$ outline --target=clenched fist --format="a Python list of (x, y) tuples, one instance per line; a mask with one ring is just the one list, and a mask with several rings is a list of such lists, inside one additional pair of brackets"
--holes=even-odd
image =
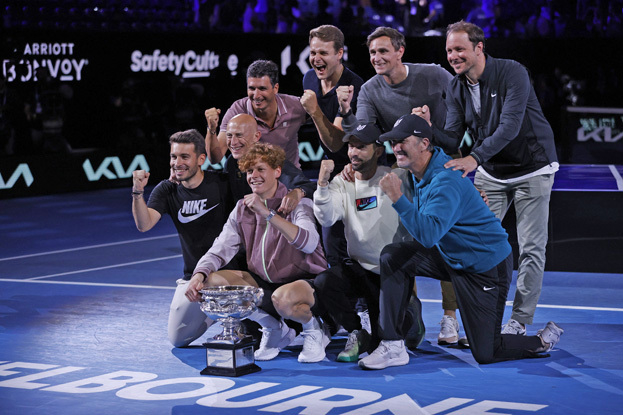
[(336, 89), (336, 93), (338, 101), (340, 108), (340, 114), (346, 114), (351, 108), (351, 102), (353, 98), (354, 92), (354, 86), (350, 85), (351, 86), (340, 86)]
[(211, 131), (215, 131), (218, 126), (221, 110), (213, 107), (209, 109), (205, 110), (205, 117), (207, 122), (208, 128)]
[(315, 92), (311, 90), (305, 90), (303, 94), (300, 99), (301, 104), (308, 114), (313, 115), (319, 111), (318, 101)]
[(318, 182), (317, 182), (319, 186), (324, 187), (328, 185), (329, 179), (331, 174), (335, 168), (335, 164), (333, 160), (325, 159), (321, 161), (319, 173)]
[(144, 191), (144, 189), (147, 184), (150, 173), (144, 170), (136, 170), (132, 172), (133, 176), (133, 190), (139, 192)]

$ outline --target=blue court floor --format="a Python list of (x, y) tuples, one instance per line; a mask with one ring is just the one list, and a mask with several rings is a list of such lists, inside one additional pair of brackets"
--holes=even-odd
[(117, 189), (0, 201), (0, 415), (27, 414), (252, 414), (454, 414), (623, 414), (623, 274), (546, 272), (541, 300), (530, 335), (553, 319), (566, 331), (550, 357), (478, 366), (468, 349), (438, 346), (436, 341), (442, 312), (439, 282), (419, 277), (417, 281), (427, 331), (425, 343), (412, 353), (409, 365), (378, 371), (363, 371), (354, 363), (338, 363), (334, 360), (345, 344), (345, 337), (334, 336), (324, 361), (314, 364), (297, 363), (298, 348), (285, 349), (274, 361), (260, 362), (261, 372), (235, 378), (202, 376), (198, 373), (205, 367), (204, 337), (186, 349), (174, 349), (167, 341), (166, 330), (169, 303), (182, 268), (179, 240), (168, 217), (147, 234), (138, 233), (132, 220), (130, 189)]

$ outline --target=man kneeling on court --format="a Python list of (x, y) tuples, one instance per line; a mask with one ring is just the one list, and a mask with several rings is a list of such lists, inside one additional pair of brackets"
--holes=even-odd
[[(259, 349), (255, 351), (255, 360), (271, 360), (294, 339), (296, 332), (281, 321), (281, 317), (303, 324), (304, 347), (297, 360), (303, 362), (317, 362), (325, 358), (325, 348), (330, 340), (325, 327), (317, 316), (321, 314), (314, 296), (313, 278), (328, 267), (316, 228), (311, 199), (302, 199), (293, 211), (282, 217), (276, 211), (287, 192), (286, 187), (278, 181), (286, 154), (281, 148), (258, 142), (238, 162), (240, 170), (246, 174), (252, 193), (239, 200), (214, 244), (199, 261), (186, 291), (187, 298), (191, 301), (201, 301), (201, 295), (199, 291), (205, 287), (229, 285), (248, 285), (263, 288), (264, 296), (259, 308), (248, 318), (262, 325), (262, 338)], [(237, 253), (240, 247), (245, 247), (249, 272), (220, 270)]]
[[(394, 242), (412, 240), (392, 206), (392, 202), (381, 190), (378, 183), (384, 175), (392, 171), (403, 179), (403, 192), (409, 195), (411, 190), (406, 170), (377, 165), (379, 157), (383, 154), (384, 148), (378, 141), (381, 131), (373, 124), (359, 124), (351, 134), (347, 134), (343, 139), (348, 145), (348, 154), (356, 180), (350, 182), (338, 175), (329, 183), (329, 178), (334, 166), (333, 160), (323, 160), (320, 169), (317, 189), (314, 194), (314, 213), (321, 226), (329, 227), (339, 220), (343, 220), (349, 258), (318, 275), (315, 281), (319, 299), (335, 324), (342, 326), (350, 333), (344, 350), (338, 354), (337, 361), (356, 362), (361, 354), (378, 346), (379, 257), (383, 246)], [(425, 330), (421, 317), (421, 304), (415, 296), (405, 321), (407, 333), (407, 347), (417, 347), (423, 339)], [(370, 316), (371, 334), (363, 329), (358, 315), (351, 303), (359, 297), (365, 297)]]
[(409, 358), (403, 342), (402, 324), (412, 288), (414, 275), (450, 280), (454, 287), (461, 316), (474, 358), (480, 364), (530, 357), (538, 357), (538, 353), (551, 351), (564, 331), (551, 321), (534, 336), (501, 334), (501, 324), (512, 274), (512, 254), (507, 235), (500, 222), (491, 212), (470, 180), (462, 177), (462, 172), (444, 168), (444, 163), (451, 159), (440, 148), (431, 146), (432, 129), (419, 115), (409, 114), (398, 119), (390, 132), (381, 135), (381, 141), (390, 141), (399, 167), (407, 168), (413, 175), (416, 182), (414, 196), (411, 201), (402, 194), (400, 178), (393, 173), (385, 175), (379, 183), (384, 193), (390, 198), (404, 225), (414, 238), (412, 242), (401, 242), (388, 245), (381, 251), (380, 272), (381, 285), (379, 331), (382, 341), (376, 350), (359, 361), (359, 366), (368, 369), (382, 369), (389, 366), (407, 365)]

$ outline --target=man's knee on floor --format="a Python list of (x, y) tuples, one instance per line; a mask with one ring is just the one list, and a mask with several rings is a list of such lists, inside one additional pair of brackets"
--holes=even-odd
[(177, 348), (189, 346), (192, 342), (203, 334), (207, 330), (208, 326), (207, 321), (202, 321), (200, 325), (194, 324), (192, 327), (182, 321), (169, 323), (168, 330), (168, 338), (170, 343)]
[(482, 364), (490, 364), (495, 362), (496, 361), (494, 356), (492, 352), (486, 352), (475, 350), (472, 349), (472, 354), (477, 363)]
[(173, 347), (178, 348), (187, 347), (194, 339), (188, 337), (183, 335), (186, 334), (179, 330), (175, 331), (171, 330), (168, 334), (168, 338)]

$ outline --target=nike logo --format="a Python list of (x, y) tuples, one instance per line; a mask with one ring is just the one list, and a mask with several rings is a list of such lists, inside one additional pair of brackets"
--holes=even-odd
[(190, 216), (183, 216), (183, 212), (184, 208), (180, 209), (178, 212), (178, 220), (182, 223), (188, 223), (193, 221), (201, 217), (215, 208), (220, 204), (216, 204), (208, 209), (203, 208), (203, 207), (196, 213)]
[(489, 291), (495, 288), (496, 287), (483, 287), (484, 292), (485, 291)]
[(491, 93), (491, 97), (493, 98), (497, 96), (497, 93)]

